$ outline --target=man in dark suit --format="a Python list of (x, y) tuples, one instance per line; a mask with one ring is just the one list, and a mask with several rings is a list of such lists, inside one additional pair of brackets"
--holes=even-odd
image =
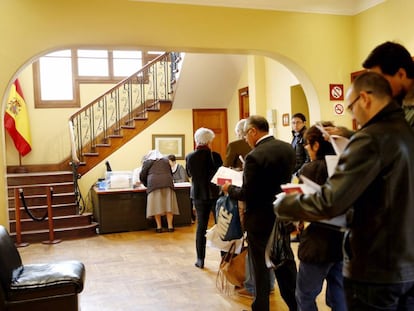
[(223, 166), (232, 168), (238, 170), (243, 170), (243, 164), (239, 157), (242, 157), (244, 161), (244, 157), (251, 151), (251, 147), (248, 144), (243, 138), (244, 130), (244, 126), (247, 119), (242, 119), (237, 122), (235, 129), (235, 132), (238, 139), (229, 143), (226, 150), (226, 157)]
[[(222, 186), (222, 190), (228, 193), (231, 198), (246, 201), (245, 226), (247, 233), (249, 255), (252, 260), (252, 268), (256, 292), (252, 305), (252, 311), (268, 311), (270, 287), (269, 272), (265, 262), (265, 251), (275, 220), (275, 215), (273, 211), (273, 203), (276, 194), (282, 191), (280, 185), (285, 183), (290, 182), (295, 164), (295, 153), (290, 144), (276, 139), (269, 134), (269, 124), (263, 116), (250, 116), (246, 121), (244, 129), (245, 139), (253, 149), (246, 157), (243, 175), (243, 187), (237, 187), (227, 183)], [(297, 310), (295, 297), (296, 267), (294, 260), (277, 269), (275, 273), (282, 296), (291, 311)]]

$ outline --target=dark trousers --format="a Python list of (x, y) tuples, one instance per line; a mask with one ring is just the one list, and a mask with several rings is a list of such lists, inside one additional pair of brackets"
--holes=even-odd
[(269, 303), (270, 283), (269, 270), (266, 265), (265, 260), (265, 250), (268, 239), (271, 231), (267, 232), (263, 232), (247, 231), (248, 249), (248, 253), (251, 259), (252, 264), (253, 268), (253, 278), (256, 291), (255, 296), (253, 302), (251, 306), (253, 311), (269, 311)]
[[(248, 251), (252, 261), (253, 269), (253, 277), (256, 290), (256, 294), (252, 304), (252, 311), (269, 311), (270, 278), (269, 269), (267, 267), (265, 261), (265, 250), (272, 228), (270, 228), (268, 232), (255, 232), (247, 231), (248, 246)], [(293, 260), (287, 262), (276, 270), (275, 271), (275, 276), (277, 280), (280, 292), (282, 297), (288, 306), (290, 311), (297, 311), (297, 305), (295, 295), (297, 268), (294, 260)]]
[(204, 260), (205, 256), (206, 248), (206, 238), (205, 236), (209, 221), (210, 213), (213, 212), (215, 220), (215, 204), (216, 200), (194, 200), (194, 204), (196, 211), (197, 224), (196, 235), (196, 246), (197, 258)]
[(358, 282), (345, 278), (344, 279), (344, 286), (347, 303), (349, 311), (410, 311), (414, 310), (414, 282), (410, 282), (389, 284), (375, 284)]
[(274, 271), (281, 295), (288, 307), (290, 311), (297, 311), (297, 304), (295, 296), (296, 283), (297, 273), (297, 269), (296, 264), (294, 260), (290, 260), (284, 263), (284, 264)]

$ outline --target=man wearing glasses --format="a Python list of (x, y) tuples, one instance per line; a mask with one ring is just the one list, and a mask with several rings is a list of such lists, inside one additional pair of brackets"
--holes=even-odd
[[(245, 209), (244, 223), (248, 242), (248, 253), (251, 259), (252, 265), (249, 270), (253, 272), (255, 294), (252, 306), (252, 311), (269, 311), (270, 276), (269, 270), (266, 266), (265, 259), (265, 249), (275, 221), (275, 215), (273, 211), (273, 203), (276, 194), (281, 192), (281, 184), (290, 182), (295, 162), (295, 153), (290, 144), (274, 138), (269, 132), (269, 124), (263, 116), (250, 116), (246, 121), (244, 129), (245, 140), (253, 150), (246, 155), (243, 173), (243, 186), (239, 187), (227, 183), (222, 186), (222, 190), (228, 193), (231, 198), (246, 202)], [(291, 311), (297, 311), (297, 306), (295, 296), (296, 273), (296, 263), (292, 259), (274, 272), (279, 285), (280, 293)]]
[(400, 106), (392, 100), (392, 91), (389, 83), (383, 76), (374, 72), (366, 72), (357, 77), (347, 93), (348, 108), (361, 127), (352, 137), (340, 158), (334, 173), (316, 194), (287, 195), (274, 203), (275, 211), (281, 219), (313, 221), (332, 218), (352, 210), (352, 216), (344, 243), (344, 285), (348, 309), (360, 311), (373, 310), (414, 310), (414, 245), (412, 241), (414, 234), (414, 157), (414, 134), (404, 118), (404, 114)]
[(304, 140), (303, 136), (306, 129), (306, 118), (304, 114), (300, 113), (296, 113), (292, 116), (291, 121), (292, 132), (293, 138), (291, 144), (296, 154), (296, 162), (294, 170), (294, 175), (301, 168), (303, 164), (309, 162), (309, 156), (304, 146)]

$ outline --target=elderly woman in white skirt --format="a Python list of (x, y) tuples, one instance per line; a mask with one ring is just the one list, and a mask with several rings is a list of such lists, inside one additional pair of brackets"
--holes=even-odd
[(179, 211), (176, 196), (170, 164), (168, 158), (164, 157), (158, 150), (151, 150), (144, 158), (144, 160), (140, 174), (140, 180), (147, 188), (147, 206), (146, 210), (147, 218), (154, 217), (157, 225), (156, 232), (161, 234), (162, 228), (161, 216), (167, 215), (166, 216), (168, 227), (168, 232), (174, 232), (173, 221), (173, 215), (178, 215)]

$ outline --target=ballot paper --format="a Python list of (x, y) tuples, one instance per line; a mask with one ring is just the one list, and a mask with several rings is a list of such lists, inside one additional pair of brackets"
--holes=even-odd
[(345, 137), (336, 135), (331, 135), (324, 129), (322, 125), (318, 123), (318, 124), (314, 125), (323, 133), (324, 137), (328, 138), (328, 141), (331, 143), (336, 154), (334, 155), (329, 155), (325, 156), (326, 164), (327, 164), (328, 176), (332, 176), (335, 171), (340, 155), (341, 155), (348, 144), (349, 143), (349, 139)]
[(211, 182), (218, 185), (222, 185), (227, 181), (236, 186), (241, 187), (243, 183), (243, 172), (234, 170), (227, 167), (221, 166), (211, 180)]
[(336, 155), (341, 155), (348, 144), (349, 143), (349, 139), (345, 137), (337, 135), (331, 135), (326, 131), (322, 125), (318, 123), (318, 124), (314, 125), (322, 132), (324, 137), (328, 139), (328, 140), (332, 145), (335, 151)]
[[(281, 185), (283, 192), (287, 194), (298, 193), (311, 194), (316, 192), (320, 192), (321, 186), (308, 178), (302, 175), (301, 174), (300, 178), (304, 184), (285, 184)], [(320, 220), (316, 222), (323, 223), (334, 226), (339, 227), (346, 228), (346, 216), (347, 215), (343, 214), (328, 220)]]

